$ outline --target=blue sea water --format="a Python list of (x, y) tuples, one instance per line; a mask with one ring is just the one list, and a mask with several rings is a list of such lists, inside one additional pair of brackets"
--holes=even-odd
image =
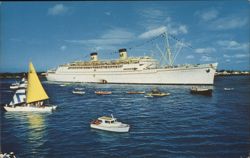
[[(232, 76), (230, 77), (216, 77), (214, 87), (213, 96), (211, 97), (190, 94), (189, 90), (191, 86), (161, 85), (156, 86), (144, 85), (121, 85), (99, 84), (71, 84), (61, 88), (59, 84), (43, 81), (44, 87), (50, 97), (50, 103), (58, 106), (57, 110), (51, 113), (14, 113), (1, 111), (1, 152), (15, 152), (18, 157), (25, 158), (66, 158), (70, 157), (79, 158), (117, 157), (122, 158), (129, 157), (177, 157), (186, 158), (219, 157), (234, 158), (247, 157), (250, 151), (250, 80), (249, 76)], [(130, 124), (131, 128), (129, 133), (116, 133), (94, 130), (89, 127), (91, 120), (100, 116), (112, 114), (122, 122)], [(127, 91), (147, 91), (157, 86), (160, 90), (171, 93), (170, 96), (159, 98), (146, 98), (140, 94), (134, 95), (126, 94)], [(1, 103), (9, 103), (13, 96), (14, 92), (9, 89), (10, 84), (14, 82), (14, 79), (3, 79), (1, 82), (0, 95), (1, 93)], [(81, 96), (73, 94), (71, 91), (77, 87), (84, 87), (86, 94)], [(113, 95), (101, 96), (94, 94), (94, 90), (108, 90), (113, 92)], [(224, 91), (225, 87), (235, 89), (230, 91)]]

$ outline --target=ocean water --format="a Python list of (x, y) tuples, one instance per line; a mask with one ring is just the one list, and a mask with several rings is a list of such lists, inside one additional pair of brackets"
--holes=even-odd
[[(42, 81), (44, 87), (50, 97), (50, 103), (58, 106), (57, 110), (51, 113), (14, 113), (1, 111), (1, 152), (15, 152), (18, 157), (25, 158), (66, 158), (70, 157), (79, 158), (117, 157), (121, 158), (130, 157), (134, 158), (149, 157), (177, 157), (186, 158), (219, 157), (234, 158), (247, 157), (250, 151), (250, 76), (232, 76), (230, 77), (216, 77), (215, 82), (214, 89), (212, 97), (193, 95), (189, 93), (190, 86), (164, 85), (153, 86), (147, 85), (126, 85), (94, 84), (72, 84), (62, 87), (58, 84)], [(100, 116), (112, 114), (122, 122), (130, 124), (131, 128), (129, 133), (114, 133), (91, 129), (89, 126), (91, 121)], [(145, 98), (143, 94), (131, 95), (125, 93), (128, 91), (147, 91), (157, 86), (162, 91), (171, 93), (170, 96), (159, 98)], [(2, 79), (0, 89), (1, 103), (9, 103), (14, 93), (8, 86), (16, 80), (12, 79)], [(101, 96), (94, 94), (94, 90), (108, 90), (113, 92), (113, 95)], [(77, 87), (83, 87), (87, 94), (80, 96), (70, 92)], [(224, 88), (235, 88), (230, 91), (225, 91)]]

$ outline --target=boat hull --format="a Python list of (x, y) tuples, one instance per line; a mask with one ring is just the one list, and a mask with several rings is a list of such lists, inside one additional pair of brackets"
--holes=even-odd
[(72, 92), (73, 94), (84, 95), (86, 93), (84, 92)]
[(146, 96), (151, 97), (162, 97), (170, 95), (170, 93), (163, 93), (159, 94), (147, 93)]
[(48, 81), (63, 82), (73, 82), (96, 83), (103, 83), (104, 80), (106, 83), (119, 84), (186, 84), (203, 84), (212, 85), (214, 82), (214, 77), (217, 67), (217, 63), (212, 64), (205, 64), (197, 66), (176, 67), (170, 68), (152, 69), (138, 70), (130, 71), (116, 70), (112, 71), (104, 70), (97, 70), (89, 71), (81, 70), (73, 71), (66, 68), (59, 71), (56, 71), (52, 73), (47, 73), (46, 77)]
[(200, 91), (190, 90), (190, 93), (193, 94), (203, 95), (208, 96), (212, 96), (212, 89), (210, 89), (208, 90)]
[(100, 92), (96, 91), (95, 94), (100, 95), (109, 95), (113, 93), (111, 92)]
[(109, 127), (100, 125), (92, 124), (91, 123), (90, 127), (95, 129), (107, 131), (113, 132), (117, 132), (121, 133), (128, 132), (130, 127), (131, 126), (127, 125), (123, 127)]
[(57, 106), (51, 106), (39, 107), (35, 107), (21, 106), (17, 106), (13, 107), (9, 106), (4, 106), (4, 109), (8, 112), (50, 112), (56, 109)]
[(145, 94), (144, 90), (143, 92), (136, 92), (130, 91), (132, 92), (127, 92), (127, 94)]
[(10, 86), (10, 89), (14, 90), (19, 88), (19, 86)]

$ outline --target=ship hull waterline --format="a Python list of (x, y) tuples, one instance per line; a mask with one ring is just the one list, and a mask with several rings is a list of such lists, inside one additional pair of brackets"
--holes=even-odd
[(80, 71), (70, 72), (63, 72), (47, 73), (46, 77), (48, 81), (61, 82), (85, 83), (104, 83), (102, 82), (113, 84), (160, 84), (165, 85), (163, 84), (182, 85), (200, 85), (198, 84), (207, 85), (214, 85), (214, 76), (216, 71), (217, 63), (213, 63), (215, 64), (210, 64), (211, 66), (195, 68), (191, 68), (161, 69), (152, 69), (133, 71), (111, 71), (113, 72), (105, 71), (98, 71), (98, 70), (91, 72), (84, 72)]

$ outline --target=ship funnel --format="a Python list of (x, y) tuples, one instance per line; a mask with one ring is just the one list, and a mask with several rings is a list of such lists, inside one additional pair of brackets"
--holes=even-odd
[(98, 61), (98, 57), (97, 54), (99, 53), (96, 52), (94, 52), (90, 54), (91, 60), (92, 61)]
[(119, 49), (120, 60), (124, 60), (127, 59), (127, 52), (125, 48), (121, 49)]

